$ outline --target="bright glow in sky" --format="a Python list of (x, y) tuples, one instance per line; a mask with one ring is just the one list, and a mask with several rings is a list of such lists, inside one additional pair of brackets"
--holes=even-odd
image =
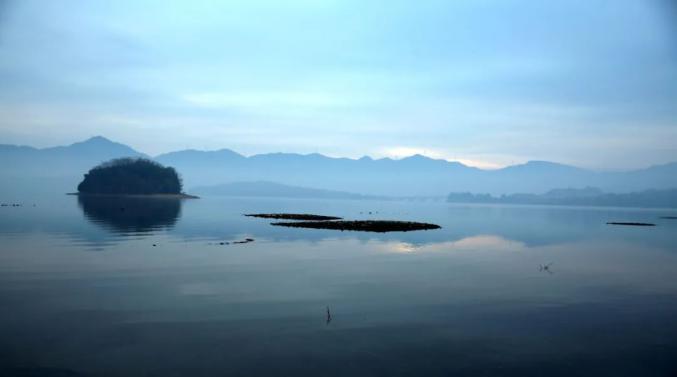
[(74, 1), (0, 0), (0, 142), (44, 146), (70, 143), (99, 134), (153, 155), (177, 149), (232, 149), (245, 154), (279, 151), (358, 157), (363, 155), (401, 157), (413, 152), (489, 168), (536, 159), (596, 168), (631, 168), (677, 160), (677, 14), (670, 0), (449, 1), (445, 0), (409, 1), (307, 1)]

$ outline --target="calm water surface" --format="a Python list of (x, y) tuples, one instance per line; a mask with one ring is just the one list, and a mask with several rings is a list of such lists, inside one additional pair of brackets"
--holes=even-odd
[[(183, 201), (157, 200), (95, 200), (64, 196), (26, 200), (23, 207), (0, 207), (0, 376), (39, 376), (515, 376), (677, 376), (677, 220), (659, 219), (674, 212), (653, 210), (454, 205), (439, 203), (213, 198)], [(335, 215), (353, 219), (401, 219), (438, 223), (441, 230), (381, 234), (273, 227), (268, 220), (243, 217), (242, 213), (283, 211)], [(656, 222), (653, 228), (607, 226), (606, 221)], [(248, 238), (256, 240), (246, 244), (219, 245)], [(326, 322), (326, 306), (332, 311), (332, 321)], [(538, 266), (551, 263), (548, 271)]]

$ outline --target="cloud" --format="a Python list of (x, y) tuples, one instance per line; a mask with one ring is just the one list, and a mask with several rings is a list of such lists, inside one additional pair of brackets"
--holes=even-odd
[(108, 3), (69, 1), (58, 4), (28, 0), (11, 2), (0, 10), (0, 94), (0, 138), (30, 144), (37, 139), (55, 144), (97, 134), (118, 138), (152, 154), (185, 145), (197, 149), (231, 147), (247, 154), (280, 150), (357, 157), (366, 154), (397, 157), (417, 153), (488, 168), (536, 158), (599, 167), (625, 167), (677, 160), (674, 148), (665, 145), (677, 127), (677, 61), (674, 44), (674, 11), (668, 18), (664, 2), (622, 0), (593, 2), (549, 1), (429, 1), (423, 2), (293, 1), (201, 2), (124, 0)]
[(184, 100), (191, 104), (203, 107), (214, 108), (235, 108), (262, 111), (265, 109), (272, 109), (290, 107), (313, 108), (322, 108), (345, 107), (355, 103), (355, 99), (350, 99), (343, 96), (325, 92), (289, 91), (248, 91), (246, 92), (223, 93), (213, 92), (188, 94), (183, 96)]

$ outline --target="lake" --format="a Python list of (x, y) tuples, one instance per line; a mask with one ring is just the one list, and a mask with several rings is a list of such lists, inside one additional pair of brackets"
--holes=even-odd
[[(677, 376), (677, 220), (660, 219), (677, 211), (633, 209), (471, 205), (424, 202), (339, 201), (208, 197), (197, 200), (102, 200), (59, 195), (22, 201), (23, 207), (0, 207), (0, 376), (583, 376)], [(443, 229), (416, 232), (366, 233), (274, 227), (269, 220), (241, 216), (245, 213), (293, 212), (340, 216), (349, 219), (399, 219), (439, 224)], [(657, 227), (610, 226), (607, 221), (651, 222)], [(242, 244), (224, 243), (253, 238), (254, 242)]]

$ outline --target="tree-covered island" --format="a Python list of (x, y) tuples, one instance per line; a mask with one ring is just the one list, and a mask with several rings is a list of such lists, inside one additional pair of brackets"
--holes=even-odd
[(149, 195), (185, 197), (192, 197), (182, 192), (182, 180), (174, 168), (164, 166), (148, 159), (140, 158), (119, 158), (101, 164), (91, 169), (84, 175), (84, 179), (77, 187), (79, 194), (109, 195)]

